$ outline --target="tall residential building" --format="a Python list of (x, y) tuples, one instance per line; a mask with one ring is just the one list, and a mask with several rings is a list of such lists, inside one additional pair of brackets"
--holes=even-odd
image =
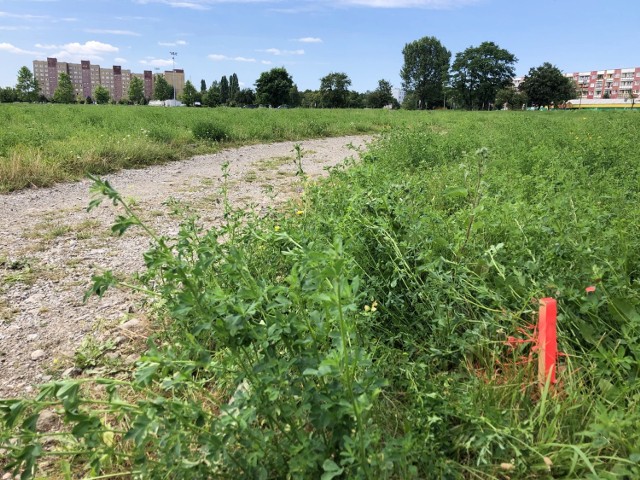
[[(153, 92), (153, 76), (151, 71), (145, 71), (141, 74), (136, 74), (119, 66), (114, 66), (110, 68), (102, 68), (98, 65), (93, 65), (87, 60), (82, 60), (80, 64), (60, 62), (55, 58), (47, 58), (46, 61), (33, 60), (33, 72), (40, 86), (40, 93), (48, 98), (52, 98), (58, 85), (59, 75), (64, 73), (69, 75), (77, 97), (82, 98), (93, 97), (96, 87), (101, 85), (109, 91), (112, 99), (118, 101), (127, 97), (132, 76), (140, 77), (144, 85), (145, 98), (151, 99)], [(182, 72), (182, 85), (184, 85), (184, 71), (175, 71)]]
[(173, 86), (175, 90), (176, 94), (176, 98), (180, 97), (183, 92), (185, 83), (185, 79), (184, 70), (180, 69), (175, 69), (173, 70), (168, 70), (164, 72), (164, 76), (169, 85)]
[(631, 94), (640, 95), (640, 67), (634, 67), (632, 68), (621, 68), (605, 70), (595, 70), (588, 72), (577, 72), (569, 74), (565, 74), (566, 77), (571, 78), (575, 81), (578, 88), (582, 93), (582, 98), (593, 99), (603, 98), (618, 99), (628, 98)]
[[(601, 99), (605, 98), (614, 99), (622, 99), (629, 98), (630, 94), (640, 95), (640, 67), (635, 67), (631, 68), (621, 68), (605, 70), (595, 70), (587, 72), (583, 72), (565, 73), (565, 77), (570, 78), (574, 80), (579, 91), (582, 91), (582, 98), (591, 99)], [(515, 77), (513, 83), (517, 89), (524, 80), (525, 76)]]

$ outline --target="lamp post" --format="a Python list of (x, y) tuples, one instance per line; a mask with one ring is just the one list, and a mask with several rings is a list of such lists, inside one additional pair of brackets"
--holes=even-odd
[(177, 56), (177, 52), (172, 52), (169, 53), (172, 57), (173, 68), (172, 77), (173, 95), (174, 105), (175, 107), (176, 99), (176, 93), (175, 78), (176, 74), (175, 69), (175, 56)]

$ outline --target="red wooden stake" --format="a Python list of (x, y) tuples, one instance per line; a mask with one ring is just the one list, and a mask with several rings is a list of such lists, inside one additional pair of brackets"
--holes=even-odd
[(551, 298), (544, 298), (540, 300), (538, 332), (538, 377), (541, 388), (543, 388), (550, 377), (550, 385), (554, 385), (556, 381), (557, 340), (556, 322), (557, 318), (557, 304), (555, 299)]

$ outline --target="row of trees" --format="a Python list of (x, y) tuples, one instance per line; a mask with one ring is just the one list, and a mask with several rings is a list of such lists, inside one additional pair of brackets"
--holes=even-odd
[(401, 77), (406, 95), (404, 104), (405, 108), (416, 108), (421, 109), (452, 106), (470, 109), (480, 109), (507, 106), (514, 107), (531, 103), (539, 106), (563, 103), (577, 96), (576, 86), (572, 79), (565, 77), (558, 68), (548, 63), (536, 68), (531, 69), (517, 90), (513, 85), (517, 58), (511, 53), (492, 42), (484, 42), (456, 54), (452, 64), (451, 53), (436, 37), (425, 37), (410, 43), (406, 44), (403, 50), (404, 62), (401, 72)]
[[(456, 54), (452, 65), (450, 52), (436, 37), (425, 37), (405, 45), (403, 51), (404, 63), (400, 73), (405, 94), (403, 107), (409, 109), (450, 108), (483, 109), (506, 105), (512, 108), (531, 103), (538, 105), (558, 104), (577, 96), (575, 84), (556, 67), (548, 63), (530, 70), (518, 90), (513, 87), (516, 56), (492, 42), (485, 42)], [(255, 91), (249, 88), (241, 89), (237, 75), (224, 76), (207, 87), (206, 80), (201, 80), (199, 90), (188, 80), (180, 99), (189, 106), (199, 103), (208, 107), (265, 104), (275, 107), (284, 106), (315, 108), (380, 108), (388, 106), (400, 107), (393, 95), (391, 82), (379, 79), (377, 90), (360, 93), (350, 90), (351, 80), (345, 72), (332, 72), (321, 78), (319, 89), (300, 92), (286, 68), (280, 67), (262, 73), (255, 83)], [(19, 69), (16, 87), (0, 89), (0, 102), (22, 101), (31, 102), (41, 100), (38, 82), (26, 66)], [(74, 103), (78, 101), (69, 75), (61, 73), (52, 100), (57, 103)], [(137, 104), (146, 103), (143, 80), (135, 76), (131, 78), (125, 102)], [(157, 75), (154, 82), (154, 100), (174, 99), (174, 89), (163, 76)], [(111, 102), (109, 90), (99, 85), (93, 93), (93, 98), (81, 99), (102, 104)]]
[(472, 109), (490, 108), (494, 103), (498, 91), (512, 85), (515, 74), (515, 65), (517, 58), (511, 53), (492, 42), (484, 42), (476, 47), (470, 47), (456, 55), (451, 65), (451, 53), (436, 37), (425, 37), (410, 43), (406, 44), (403, 50), (404, 63), (400, 74), (406, 94), (404, 103), (407, 108), (425, 109), (439, 107), (447, 107), (447, 92), (450, 105), (455, 105), (463, 108)]

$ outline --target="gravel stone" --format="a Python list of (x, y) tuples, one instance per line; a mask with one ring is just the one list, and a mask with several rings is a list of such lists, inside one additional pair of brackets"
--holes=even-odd
[(35, 361), (40, 359), (44, 357), (47, 354), (42, 350), (36, 350), (32, 352), (30, 356), (31, 360)]
[[(99, 336), (107, 329), (119, 324), (131, 313), (144, 316), (145, 310), (140, 297), (119, 289), (110, 289), (102, 299), (93, 296), (85, 303), (82, 298), (91, 283), (91, 276), (110, 270), (125, 278), (144, 269), (143, 256), (150, 242), (140, 229), (131, 229), (122, 237), (114, 237), (109, 230), (119, 211), (107, 201), (89, 213), (85, 210), (91, 198), (89, 179), (77, 182), (60, 184), (50, 188), (35, 188), (0, 196), (0, 255), (11, 261), (28, 261), (30, 281), (5, 283), (0, 291), (0, 336), (3, 354), (0, 358), (0, 398), (23, 396), (25, 385), (38, 384), (49, 365), (48, 361), (32, 362), (33, 355), (42, 360), (72, 356), (87, 335)], [(301, 143), (304, 153), (303, 168), (309, 178), (327, 175), (326, 168), (342, 162), (347, 157), (357, 157), (357, 152), (346, 146), (364, 147), (373, 137), (357, 136), (248, 146), (143, 169), (126, 170), (104, 177), (127, 199), (135, 198), (135, 208), (152, 230), (162, 235), (174, 235), (178, 232), (179, 219), (172, 215), (166, 200), (173, 199), (189, 204), (191, 212), (200, 215), (202, 227), (208, 228), (222, 221), (221, 188), (223, 184), (222, 165), (229, 161), (229, 200), (234, 207), (254, 208), (259, 214), (266, 215), (271, 207), (281, 205), (287, 200), (299, 198), (302, 192), (294, 163), (294, 143)], [(41, 353), (29, 349), (26, 344), (37, 338)], [(66, 378), (81, 373), (77, 368), (69, 368), (61, 375)], [(6, 274), (16, 274), (0, 265), (0, 285)], [(125, 363), (136, 362), (139, 352), (124, 358)], [(287, 156), (291, 161), (280, 161)]]

